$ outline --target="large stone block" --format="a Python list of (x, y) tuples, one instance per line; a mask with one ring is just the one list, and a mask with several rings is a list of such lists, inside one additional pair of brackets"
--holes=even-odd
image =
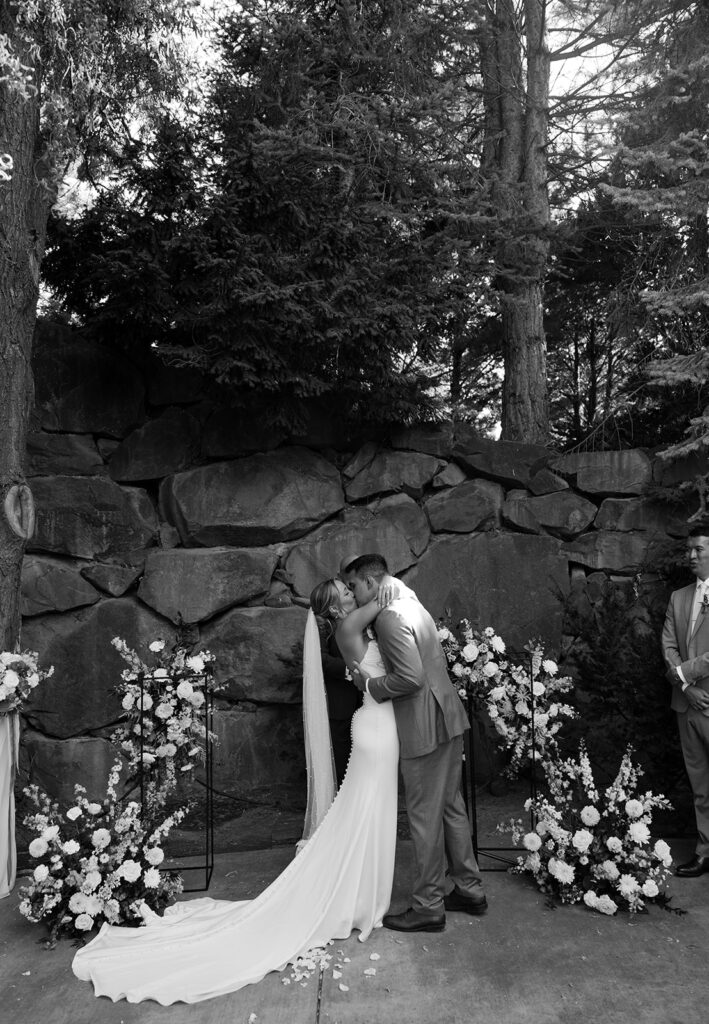
[(120, 597), (129, 590), (142, 574), (145, 560), (141, 559), (138, 564), (130, 565), (95, 563), (84, 567), (81, 572), (82, 576), (99, 589), (113, 597)]
[(278, 559), (278, 552), (272, 549), (242, 549), (220, 547), (214, 548), (155, 550), (149, 553), (138, 592), (138, 597), (160, 614), (176, 623), (196, 623), (210, 618), (219, 612), (257, 596), (266, 594)]
[(408, 450), (423, 453), (445, 458), (449, 456), (454, 445), (453, 427), (449, 424), (439, 424), (433, 423), (404, 428), (396, 431), (391, 439), (392, 448)]
[(344, 501), (338, 470), (322, 457), (304, 448), (294, 447), (202, 467), (168, 477), (161, 486), (160, 499), (164, 517), (178, 529), (184, 544), (190, 546), (261, 546), (301, 536), (342, 508)]
[(528, 499), (529, 509), (537, 520), (548, 532), (563, 539), (570, 539), (581, 533), (593, 522), (598, 510), (595, 504), (569, 490), (565, 490)]
[(23, 646), (39, 653), (42, 667), (54, 666), (54, 676), (38, 687), (28, 708), (31, 718), (37, 722), (41, 731), (56, 737), (70, 737), (109, 726), (117, 721), (122, 712), (115, 690), (125, 664), (111, 644), (113, 637), (120, 636), (149, 663), (148, 644), (158, 637), (170, 642), (174, 639), (174, 628), (135, 599), (122, 598), (105, 600), (84, 610), (26, 620), (23, 627)]
[(342, 470), (343, 477), (347, 480), (351, 480), (370, 465), (379, 450), (379, 445), (374, 442), (367, 442), (357, 450), (345, 465)]
[(504, 491), (501, 485), (492, 481), (482, 479), (464, 482), (453, 488), (436, 494), (425, 503), (425, 509), (434, 532), (448, 532), (469, 533), (481, 528), (491, 528), (499, 523), (499, 513), (504, 500)]
[(306, 778), (303, 748), (302, 707), (261, 707), (247, 705), (242, 707), (220, 709), (215, 715), (215, 730), (218, 740), (214, 750), (214, 785), (218, 791), (232, 795), (236, 799), (291, 808), (304, 807), (306, 794)]
[(93, 437), (79, 434), (54, 434), (34, 432), (28, 435), (26, 465), (25, 473), (27, 477), (54, 475), (105, 475), (106, 469)]
[(502, 507), (500, 514), (502, 524), (513, 530), (525, 533), (538, 534), (542, 533), (542, 527), (532, 512), (525, 492), (525, 497), (507, 498)]
[(37, 478), (31, 483), (36, 505), (36, 528), (34, 536), (28, 544), (28, 550), (72, 555), (82, 558), (107, 558), (146, 547), (154, 543), (158, 528), (156, 512), (146, 492), (138, 488), (121, 487), (109, 479), (93, 477), (55, 476)]
[(92, 604), (99, 600), (100, 594), (80, 573), (81, 565), (47, 557), (29, 554), (23, 559), (21, 582), (21, 614), (26, 617), (61, 611)]
[(126, 437), (111, 457), (109, 464), (109, 473), (113, 480), (125, 482), (157, 479), (187, 468), (195, 462), (199, 450), (201, 428), (197, 419), (184, 410), (172, 408), (165, 411), (162, 415), (138, 428)]
[(529, 490), (536, 496), (547, 494), (554, 493), (568, 489), (569, 485), (567, 481), (544, 466), (532, 476), (529, 482)]
[(79, 784), (86, 788), (87, 799), (100, 801), (105, 798), (109, 772), (116, 759), (116, 749), (105, 739), (94, 737), (77, 737), (62, 739), (46, 736), (32, 729), (27, 729), (23, 734), (22, 741), (24, 749), (21, 762), (27, 761), (27, 781), (36, 784), (59, 802), (63, 811), (74, 803), (74, 785)]
[(377, 500), (368, 507), (375, 515), (391, 522), (405, 537), (413, 553), (417, 556), (423, 553), (429, 543), (431, 532), (428, 519), (424, 511), (412, 498), (404, 494), (395, 494)]
[(575, 483), (579, 490), (592, 494), (625, 495), (641, 494), (652, 480), (652, 469), (650, 458), (639, 448), (619, 451), (581, 452), (564, 455), (552, 462), (549, 468)]
[(389, 515), (377, 515), (367, 509), (347, 509), (336, 521), (326, 524), (292, 547), (285, 559), (284, 566), (297, 594), (307, 598), (316, 584), (337, 574), (341, 559), (348, 555), (355, 557), (361, 554), (378, 552), (384, 555), (392, 573), (398, 573), (410, 566), (417, 560), (409, 539), (409, 526), (398, 522)]
[(640, 531), (655, 533), (668, 533), (681, 536), (686, 530), (686, 518), (679, 515), (673, 507), (647, 498), (637, 497), (628, 499), (606, 498), (602, 503), (593, 524), (597, 529), (623, 532)]
[(433, 487), (437, 489), (445, 487), (453, 487), (463, 482), (467, 479), (465, 472), (456, 463), (447, 463), (444, 468), (437, 473), (433, 480)]
[(62, 325), (44, 323), (38, 326), (33, 355), (36, 408), (40, 425), (44, 430), (71, 433), (94, 433), (120, 439), (144, 419), (144, 385), (141, 373), (125, 355), (100, 344), (83, 339)]
[(263, 419), (253, 415), (248, 415), (245, 410), (229, 407), (217, 407), (206, 420), (202, 436), (202, 455), (206, 458), (216, 458), (223, 459), (237, 457), (252, 452), (266, 452), (276, 448), (283, 442), (285, 435), (280, 431), (266, 424)]
[(458, 440), (453, 450), (453, 458), (471, 474), (490, 478), (510, 487), (528, 487), (530, 480), (538, 470), (542, 468), (554, 453), (539, 445), (508, 441), (495, 441), (472, 434)]
[(347, 501), (356, 501), (377, 494), (386, 494), (392, 492), (403, 492), (414, 498), (420, 497), (439, 469), (443, 468), (444, 462), (433, 456), (412, 452), (380, 450), (371, 462), (346, 484)]
[(455, 621), (465, 616), (479, 627), (493, 626), (509, 645), (518, 650), (531, 638), (541, 636), (554, 647), (558, 647), (562, 631), (563, 603), (569, 588), (567, 559), (562, 555), (560, 542), (550, 537), (521, 534), (478, 533), (470, 535), (434, 539), (417, 565), (404, 575), (405, 582), (415, 589), (421, 601), (436, 618), (450, 611)]
[(638, 571), (647, 559), (651, 541), (651, 535), (646, 533), (634, 533), (597, 530), (579, 537), (563, 546), (564, 553), (570, 562), (578, 563), (594, 570), (604, 569), (623, 574), (632, 574)]
[(301, 700), (302, 684), (302, 644), (307, 612), (300, 607), (280, 608), (256, 607), (233, 609), (203, 627), (201, 634), (201, 646), (211, 651), (216, 657), (215, 673), (218, 680), (230, 682), (224, 697), (230, 701), (248, 700), (262, 703), (293, 703)]

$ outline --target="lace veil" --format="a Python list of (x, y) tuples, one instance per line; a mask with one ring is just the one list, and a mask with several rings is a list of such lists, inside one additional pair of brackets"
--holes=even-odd
[(311, 608), (306, 622), (303, 651), (303, 717), (307, 775), (307, 804), (302, 837), (295, 848), (299, 852), (318, 827), (328, 810), (335, 796), (336, 782), (334, 762), (332, 750), (318, 628), (314, 613)]

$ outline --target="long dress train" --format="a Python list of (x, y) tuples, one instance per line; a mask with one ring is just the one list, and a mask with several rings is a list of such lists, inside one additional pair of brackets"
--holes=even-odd
[(14, 887), (16, 876), (15, 811), (14, 789), (18, 757), (19, 733), (19, 716), (16, 711), (0, 714), (0, 898), (8, 896)]
[[(175, 904), (162, 917), (151, 915), (145, 927), (134, 929), (104, 924), (96, 938), (77, 952), (71, 967), (79, 979), (93, 981), (95, 994), (136, 1003), (150, 998), (165, 1006), (178, 1001), (193, 1003), (233, 991), (260, 980), (270, 971), (281, 970), (305, 952), (358, 930), (363, 941), (379, 926), (389, 905), (393, 878), (396, 835), (398, 740), (391, 702), (378, 704), (365, 693), (363, 704), (353, 718), (351, 755), (345, 779), (327, 815), (304, 848), (269, 887), (255, 899), (238, 903), (204, 898)], [(377, 644), (371, 640), (361, 666), (368, 676), (384, 672)]]

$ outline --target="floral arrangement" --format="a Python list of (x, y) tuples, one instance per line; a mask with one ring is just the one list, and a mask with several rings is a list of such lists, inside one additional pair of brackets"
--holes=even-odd
[(191, 652), (190, 646), (178, 642), (169, 650), (163, 639), (156, 639), (149, 644), (149, 650), (155, 657), (155, 665), (149, 666), (119, 637), (114, 637), (112, 644), (127, 664), (121, 675), (119, 689), (125, 720), (113, 734), (111, 740), (126, 756), (130, 771), (137, 772), (142, 768), (142, 774), (150, 783), (150, 792), (167, 784), (174, 789), (178, 773), (188, 773), (205, 757), (205, 744), (216, 738), (207, 732), (205, 717), (206, 694), (223, 688), (214, 681), (212, 663), (215, 657), (208, 651)]
[(34, 652), (1, 652), (0, 657), (0, 712), (7, 712), (19, 710), (32, 692), (42, 681), (52, 677), (54, 670), (52, 666), (45, 672), (38, 667), (38, 654)]
[[(638, 786), (641, 770), (632, 763), (632, 748), (627, 748), (614, 781), (601, 795), (597, 789), (586, 748), (581, 742), (577, 758), (545, 762), (547, 796), (527, 801), (525, 806), (536, 823), (531, 831), (525, 831), (520, 820), (511, 824), (513, 841), (528, 850), (512, 870), (531, 874), (539, 888), (553, 899), (566, 903), (584, 902), (585, 906), (611, 916), (620, 908), (633, 912), (642, 911), (648, 901), (668, 903), (663, 887), (672, 862), (669, 846), (663, 840), (651, 841), (652, 810), (671, 807), (665, 796), (639, 792)], [(510, 825), (501, 826), (498, 830), (510, 832)]]
[(527, 667), (513, 664), (505, 658), (506, 644), (490, 626), (480, 631), (474, 630), (467, 619), (462, 619), (454, 633), (443, 621), (438, 624), (438, 634), (447, 659), (450, 674), (462, 697), (470, 697), (480, 707), (485, 709), (500, 739), (500, 745), (511, 753), (505, 774), (514, 779), (527, 759), (544, 760), (555, 755), (557, 748), (557, 735), (565, 719), (576, 717), (574, 709), (558, 698), (572, 689), (572, 678), (558, 675), (557, 662), (545, 657), (541, 642), (531, 641), (526, 647), (530, 655), (530, 663)]
[(38, 810), (24, 817), (24, 824), (37, 834), (29, 845), (29, 852), (35, 864), (30, 883), (21, 889), (20, 912), (31, 922), (44, 922), (49, 931), (48, 946), (53, 947), (61, 934), (80, 937), (105, 922), (124, 925), (140, 925), (150, 910), (159, 911), (182, 891), (182, 880), (160, 870), (164, 857), (162, 844), (172, 827), (181, 821), (185, 812), (181, 809), (159, 821), (150, 824), (141, 818), (141, 806), (133, 800), (121, 806), (116, 793), (122, 762), (117, 760), (109, 774), (106, 798), (101, 802), (88, 801), (84, 787), (76, 784), (74, 804), (61, 813), (58, 804), (32, 784), (23, 791)]

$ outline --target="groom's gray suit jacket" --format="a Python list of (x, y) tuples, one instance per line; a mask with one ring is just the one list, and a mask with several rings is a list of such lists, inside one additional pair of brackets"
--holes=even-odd
[(395, 600), (378, 615), (375, 625), (379, 647), (387, 670), (386, 675), (369, 680), (369, 691), (377, 702), (392, 699), (399, 738), (401, 759), (414, 758), (430, 753), (438, 746), (463, 733), (469, 726), (465, 710), (448, 674), (446, 659), (433, 618), (416, 599), (402, 597)]

